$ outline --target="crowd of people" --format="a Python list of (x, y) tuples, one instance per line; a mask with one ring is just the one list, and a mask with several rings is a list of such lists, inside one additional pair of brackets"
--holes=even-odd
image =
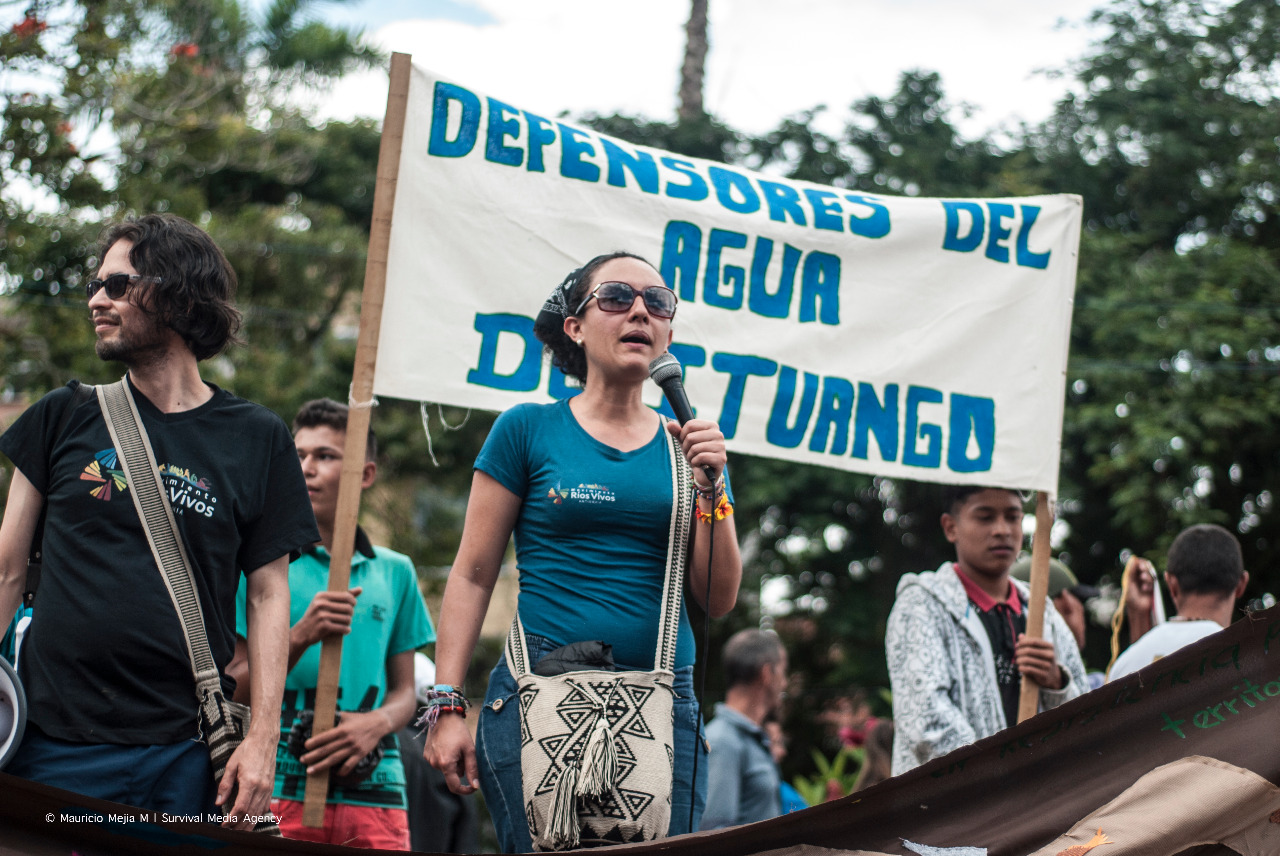
[[(475, 791), (481, 790), (502, 850), (523, 853), (546, 841), (577, 841), (586, 815), (603, 841), (638, 840), (767, 820), (806, 804), (779, 772), (787, 738), (779, 725), (788, 683), (788, 652), (775, 632), (751, 629), (730, 637), (717, 662), (727, 689), (706, 727), (693, 682), (695, 645), (683, 595), (717, 618), (735, 608), (742, 576), (724, 434), (711, 419), (666, 420), (642, 401), (650, 366), (672, 343), (678, 297), (649, 262), (625, 251), (599, 256), (571, 272), (544, 302), (533, 329), (556, 365), (582, 388), (556, 404), (515, 406), (498, 417), (476, 461), (462, 537), (444, 594), (438, 632), (424, 606), (411, 558), (376, 545), (357, 527), (348, 588), (328, 588), (349, 412), (329, 398), (305, 403), (289, 428), (278, 416), (203, 379), (199, 365), (237, 340), (236, 275), (207, 233), (177, 216), (148, 214), (107, 231), (88, 295), (98, 357), (127, 366), (123, 385), (162, 481), (221, 694), (197, 699), (199, 663), (143, 508), (126, 477), (105, 392), (73, 382), (37, 401), (0, 438), (0, 449), (14, 464), (0, 536), (0, 625), (29, 700), (26, 734), (4, 772), (126, 805), (251, 829), (270, 817), (289, 838), (367, 847), (465, 852), (477, 849)], [(1026, 635), (1030, 593), (1023, 547), (1023, 497), (1011, 489), (971, 486), (952, 489), (939, 520), (955, 556), (936, 570), (902, 575), (884, 642), (892, 690), (892, 720), (861, 720), (859, 789), (907, 771), (1016, 723), (1023, 678), (1035, 684), (1039, 709), (1051, 709), (1097, 687), (1108, 675), (1084, 668), (1084, 602), (1099, 593), (1054, 561), (1042, 639)], [(1158, 624), (1151, 566), (1132, 562), (1123, 591), (1132, 644), (1109, 670), (1113, 681), (1228, 625), (1248, 580), (1235, 536), (1219, 526), (1198, 525), (1177, 536), (1165, 574), (1177, 615)], [(476, 713), (464, 685), (508, 543), (514, 536), (520, 588), (516, 620)], [(313, 733), (322, 641), (344, 638), (335, 725)], [(224, 766), (214, 764), (207, 703), (229, 712), (236, 701), (256, 713)], [(309, 826), (303, 804), (308, 775), (329, 774), (323, 822)], [(666, 761), (621, 786), (636, 765), (629, 741), (661, 742)], [(561, 725), (549, 726), (528, 712), (556, 687)], [(370, 429), (360, 488), (377, 480), (377, 439)], [(548, 772), (531, 777), (530, 758), (545, 753)], [(419, 650), (434, 642), (434, 664)]]

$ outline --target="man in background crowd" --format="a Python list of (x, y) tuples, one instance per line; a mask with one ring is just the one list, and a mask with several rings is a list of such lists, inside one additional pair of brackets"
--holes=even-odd
[[(1087, 625), (1086, 603), (1101, 593), (1097, 587), (1080, 583), (1068, 566), (1058, 559), (1051, 558), (1049, 564), (1048, 596), (1070, 630), (1083, 657)], [(1010, 572), (1010, 578), (1030, 584), (1031, 566), (1031, 556), (1024, 556), (1015, 563)], [(1100, 671), (1086, 672), (1089, 690), (1095, 689), (1105, 683), (1105, 674)]]
[[(1243, 596), (1250, 576), (1244, 569), (1240, 544), (1231, 532), (1216, 524), (1200, 524), (1188, 528), (1177, 536), (1169, 549), (1165, 579), (1178, 614), (1146, 632), (1118, 657), (1108, 676), (1112, 681), (1130, 674), (1183, 647), (1213, 634), (1230, 625), (1235, 611), (1235, 602)], [(1150, 597), (1158, 596), (1153, 588), (1130, 585), (1126, 609), (1132, 614), (1150, 614)]]
[[(329, 565), (336, 525), (337, 497), (343, 465), (348, 407), (328, 398), (303, 404), (294, 421), (294, 440), (321, 538), (288, 568), (291, 608), (287, 675), (279, 725), (275, 784), (271, 806), (287, 838), (362, 847), (407, 850), (410, 846), (404, 775), (396, 733), (407, 725), (415, 711), (414, 650), (435, 640), (434, 632), (421, 597), (412, 560), (402, 554), (374, 545), (357, 526), (348, 592), (328, 592)], [(338, 690), (339, 718), (332, 729), (312, 737), (308, 718), (313, 715), (322, 640), (334, 634), (345, 634)], [(307, 774), (328, 768), (331, 782), (322, 828), (308, 827), (301, 823)], [(370, 428), (360, 487), (367, 490), (376, 480), (376, 437)], [(244, 646), (240, 640), (233, 672), (243, 663)]]
[(716, 706), (715, 717), (705, 730), (709, 747), (707, 801), (700, 828), (706, 830), (765, 820), (781, 814), (779, 774), (764, 727), (764, 721), (780, 707), (787, 682), (787, 654), (778, 636), (772, 632), (750, 629), (735, 633), (725, 645), (722, 658), (728, 685), (725, 701)]

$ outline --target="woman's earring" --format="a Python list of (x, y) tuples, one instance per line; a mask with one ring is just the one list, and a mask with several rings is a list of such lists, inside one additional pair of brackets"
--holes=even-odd
[(577, 346), (582, 347), (583, 345), (583, 340), (580, 338), (576, 340), (576, 342)]

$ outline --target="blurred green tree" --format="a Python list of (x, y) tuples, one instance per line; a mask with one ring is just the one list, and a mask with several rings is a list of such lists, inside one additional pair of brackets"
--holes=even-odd
[[(0, 20), (16, 22), (0, 33), (0, 205), (0, 389), (6, 397), (36, 397), (72, 377), (94, 382), (116, 378), (122, 369), (95, 359), (82, 286), (96, 270), (96, 239), (105, 224), (133, 214), (170, 211), (207, 228), (237, 269), (246, 345), (211, 361), (205, 376), (247, 398), (261, 402), (289, 419), (300, 402), (323, 394), (344, 400), (350, 380), (379, 145), (379, 122), (365, 121), (317, 123), (300, 103), (299, 92), (316, 92), (347, 71), (385, 59), (359, 41), (359, 32), (322, 24), (311, 0), (277, 0), (260, 10), (238, 0), (129, 0), (66, 2), (0, 0)], [(448, 564), (456, 542), (477, 432), (445, 432), (435, 443), (441, 469), (431, 466), (417, 406), (388, 401), (376, 423), (395, 462), (385, 465), (377, 511), (387, 517), (394, 544), (427, 565)], [(487, 417), (476, 417), (470, 427), (483, 429)]]
[[(1280, 72), (1280, 7), (1273, 2), (1204, 3), (1193, 0), (1115, 0), (1091, 16), (1102, 35), (1072, 69), (1080, 92), (1063, 100), (1051, 120), (1027, 134), (1023, 164), (1046, 190), (1082, 194), (1086, 218), (1071, 344), (1062, 472), (1067, 556), (1083, 579), (1116, 578), (1128, 550), (1162, 563), (1168, 545), (1180, 529), (1195, 522), (1217, 522), (1239, 534), (1252, 580), (1248, 596), (1255, 598), (1280, 589), (1272, 487), (1280, 473), (1269, 429), (1280, 403), (1280, 359), (1276, 339), (1280, 218), (1277, 203)], [(1106, 662), (1100, 645), (1092, 662)]]

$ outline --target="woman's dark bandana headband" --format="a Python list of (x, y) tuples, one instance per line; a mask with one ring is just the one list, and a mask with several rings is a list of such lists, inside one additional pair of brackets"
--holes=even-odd
[(541, 330), (560, 330), (563, 326), (563, 321), (573, 313), (569, 305), (569, 298), (578, 283), (583, 268), (578, 268), (571, 272), (560, 285), (553, 290), (544, 303), (535, 321), (535, 332)]

